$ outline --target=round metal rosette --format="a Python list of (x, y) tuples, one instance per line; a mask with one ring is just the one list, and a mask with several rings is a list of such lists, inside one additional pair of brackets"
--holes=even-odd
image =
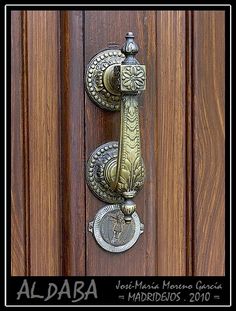
[(100, 146), (91, 154), (89, 158), (87, 163), (86, 174), (87, 184), (90, 189), (96, 197), (100, 200), (104, 202), (116, 204), (121, 203), (125, 200), (121, 195), (111, 189), (106, 181), (105, 176), (105, 167), (108, 162), (113, 163), (117, 161), (118, 151), (118, 141), (111, 141)]
[(89, 231), (92, 232), (97, 243), (106, 251), (114, 253), (118, 253), (126, 251), (132, 247), (137, 241), (141, 233), (143, 233), (144, 225), (140, 221), (138, 214), (135, 211), (132, 215), (131, 223), (127, 224), (124, 220), (124, 216), (120, 209), (120, 205), (116, 204), (114, 205), (108, 205), (99, 210), (95, 217), (93, 221), (89, 223)]
[(125, 58), (124, 54), (122, 54), (120, 50), (116, 49), (108, 49), (103, 51), (102, 51), (94, 56), (90, 61), (87, 67), (85, 75), (85, 81), (86, 89), (87, 93), (92, 101), (102, 108), (111, 111), (120, 111), (120, 106), (121, 94), (109, 88), (109, 85), (106, 85), (106, 81), (104, 81), (104, 74), (105, 70), (109, 67), (111, 68), (115, 66), (120, 64)]

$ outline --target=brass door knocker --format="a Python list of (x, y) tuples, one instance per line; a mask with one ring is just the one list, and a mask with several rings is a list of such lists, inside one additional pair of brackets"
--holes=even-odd
[(87, 163), (86, 177), (88, 186), (95, 196), (102, 201), (113, 204), (106, 206), (97, 213), (93, 222), (90, 222), (89, 229), (93, 234), (98, 244), (108, 251), (115, 252), (120, 252), (129, 249), (137, 240), (139, 236), (143, 231), (143, 227), (136, 212), (136, 205), (133, 200), (135, 196), (142, 187), (144, 183), (145, 171), (144, 164), (141, 154), (140, 131), (138, 101), (141, 91), (145, 90), (146, 84), (146, 70), (144, 65), (140, 65), (135, 56), (138, 51), (138, 47), (134, 40), (134, 36), (132, 32), (128, 32), (126, 36), (126, 41), (121, 50), (112, 49), (104, 50), (93, 57), (87, 67), (85, 80), (87, 93), (92, 101), (102, 108), (108, 110), (121, 112), (120, 133), (120, 138), (119, 142), (114, 141), (106, 143), (98, 147), (91, 155)]

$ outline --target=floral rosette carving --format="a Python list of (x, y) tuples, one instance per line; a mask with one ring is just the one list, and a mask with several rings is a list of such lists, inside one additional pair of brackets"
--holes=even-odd
[(145, 87), (146, 75), (145, 70), (142, 65), (121, 65), (121, 91), (140, 91), (145, 89)]

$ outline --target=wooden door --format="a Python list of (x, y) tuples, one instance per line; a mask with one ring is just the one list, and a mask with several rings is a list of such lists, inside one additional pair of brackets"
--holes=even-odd
[[(148, 276), (225, 275), (224, 182), (224, 79), (224, 29), (225, 11), (77, 11), (12, 11), (11, 17), (11, 275), (105, 275)], [(144, 188), (135, 199), (140, 217), (145, 226), (144, 233), (133, 247), (125, 253), (116, 254), (108, 253), (98, 246), (88, 229), (88, 224), (104, 203), (95, 198), (86, 185), (85, 176), (86, 162), (91, 152), (101, 144), (119, 138), (119, 113), (104, 111), (92, 103), (85, 92), (84, 79), (85, 68), (91, 58), (99, 51), (113, 44), (122, 45), (127, 31), (133, 31), (140, 50), (137, 57), (141, 63), (146, 65), (147, 75), (147, 89), (142, 95), (140, 108), (142, 151), (147, 173)]]

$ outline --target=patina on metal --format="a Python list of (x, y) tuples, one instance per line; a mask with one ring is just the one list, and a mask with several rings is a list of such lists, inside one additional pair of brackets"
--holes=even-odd
[(100, 52), (91, 59), (87, 67), (85, 78), (86, 91), (92, 101), (98, 105), (101, 108), (112, 111), (119, 111), (120, 109), (121, 95), (120, 91), (115, 88), (115, 83), (116, 82), (112, 81), (113, 75), (110, 80), (110, 73), (113, 72), (114, 66), (121, 63), (125, 57), (120, 50), (111, 49)]
[(138, 239), (141, 233), (143, 233), (144, 225), (141, 223), (137, 213), (135, 211), (132, 216), (132, 220), (128, 225), (124, 220), (124, 216), (120, 209), (120, 205), (107, 205), (98, 211), (93, 221), (89, 223), (89, 231), (93, 234), (96, 241), (104, 250), (117, 253), (126, 251), (134, 245)]
[(120, 110), (120, 137), (119, 142), (109, 142), (97, 148), (91, 155), (87, 164), (87, 184), (96, 197), (105, 202), (119, 205), (120, 210), (123, 214), (124, 222), (131, 225), (136, 208), (133, 199), (143, 186), (145, 175), (145, 168), (141, 153), (140, 125), (139, 120), (139, 97), (141, 93), (146, 87), (146, 70), (144, 65), (140, 65), (135, 56), (138, 51), (138, 47), (134, 40), (134, 35), (130, 31), (126, 36), (126, 41), (121, 50), (111, 49), (100, 52), (91, 60), (87, 68), (86, 75), (86, 89), (88, 94), (92, 101), (102, 108), (107, 110), (114, 111)]

